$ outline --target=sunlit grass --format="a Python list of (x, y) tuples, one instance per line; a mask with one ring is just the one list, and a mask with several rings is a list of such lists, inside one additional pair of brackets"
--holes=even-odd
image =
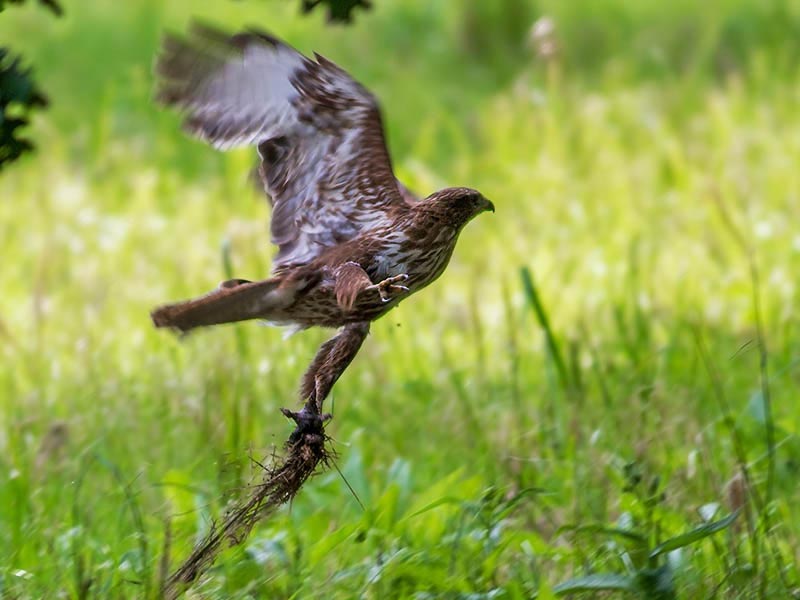
[[(425, 592), (453, 597), (548, 598), (554, 585), (573, 576), (631, 570), (638, 559), (620, 540), (561, 527), (595, 525), (633, 529), (654, 546), (702, 522), (699, 507), (718, 502), (717, 519), (737, 509), (738, 438), (760, 496), (769, 470), (749, 256), (758, 267), (777, 446), (769, 522), (751, 504), (732, 527), (669, 557), (680, 597), (736, 596), (785, 595), (797, 579), (797, 353), (800, 187), (800, 82), (761, 69), (758, 57), (727, 74), (687, 72), (663, 79), (619, 73), (613, 64), (587, 76), (571, 69), (568, 55), (545, 68), (530, 55), (497, 81), (476, 67), (464, 67), (474, 87), (463, 87), (452, 70), (470, 60), (444, 43), (459, 31), (458, 14), (435, 4), (425, 43), (402, 73), (386, 38), (403, 45), (403, 22), (421, 18), (422, 3), (384, 7), (351, 30), (332, 30), (279, 11), (272, 28), (304, 47), (329, 51), (379, 93), (386, 109), (398, 175), (421, 194), (454, 183), (480, 188), (499, 210), (470, 224), (443, 279), (377, 322), (361, 353), (335, 388), (331, 405), (339, 464), (364, 511), (335, 471), (309, 481), (292, 507), (257, 529), (244, 548), (228, 551), (198, 587), (200, 597), (408, 597)], [(69, 61), (43, 42), (39, 60), (66, 105), (35, 127), (41, 151), (0, 176), (0, 399), (0, 590), (12, 597), (139, 597), (156, 591), (165, 535), (175, 563), (259, 470), (247, 457), (263, 460), (290, 430), (277, 408), (294, 404), (298, 378), (327, 332), (308, 331), (283, 341), (281, 331), (252, 324), (202, 331), (181, 341), (151, 327), (148, 314), (153, 305), (206, 292), (222, 280), (222, 244), (230, 243), (235, 276), (257, 278), (269, 273), (268, 210), (248, 179), (253, 159), (247, 152), (219, 156), (179, 136), (177, 120), (149, 106), (149, 62), (163, 21), (179, 28), (189, 12), (145, 6), (123, 13), (134, 31), (150, 32), (129, 48), (136, 66), (123, 78), (131, 87), (93, 83), (105, 95), (86, 99), (89, 115), (73, 113), (81, 97), (58, 71), (83, 62), (88, 48), (109, 38), (79, 20), (53, 25), (68, 40), (88, 36)], [(560, 372), (519, 275), (528, 266), (564, 365)], [(240, 18), (238, 3), (229, 3), (220, 19), (253, 21), (261, 12)], [(91, 18), (110, 27), (116, 17), (99, 9)]]

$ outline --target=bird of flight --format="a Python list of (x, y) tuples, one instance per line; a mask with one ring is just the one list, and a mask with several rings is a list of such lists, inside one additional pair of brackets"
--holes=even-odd
[(273, 278), (254, 282), (238, 279), (222, 282), (216, 290), (195, 299), (159, 307), (151, 313), (154, 325), (186, 332), (198, 327), (254, 319), (303, 328), (314, 326), (341, 328), (337, 335), (322, 345), (303, 377), (299, 391), (306, 407), (299, 413), (284, 411), (303, 427), (320, 425), (322, 403), (336, 381), (357, 354), (374, 320), (439, 277), (446, 268), (463, 225), (482, 212), (495, 210), (493, 204), (476, 190), (462, 187), (446, 188), (420, 200), (395, 178), (386, 146), (378, 104), (373, 95), (336, 64), (316, 53), (312, 60), (270, 34), (252, 30), (230, 36), (209, 26), (194, 24), (187, 37), (167, 36), (156, 64), (158, 101), (183, 112), (185, 130), (221, 150), (254, 145), (260, 158), (259, 176), (272, 207), (271, 239), (279, 248), (273, 263)]

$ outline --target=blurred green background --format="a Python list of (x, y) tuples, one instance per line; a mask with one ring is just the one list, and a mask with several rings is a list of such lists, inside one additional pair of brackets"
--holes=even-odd
[[(0, 39), (24, 54), (53, 105), (28, 130), (39, 149), (0, 173), (0, 593), (14, 597), (156, 598), (165, 563), (173, 566), (259, 473), (258, 465), (291, 430), (277, 408), (294, 405), (298, 378), (329, 331), (309, 331), (282, 341), (282, 332), (252, 323), (199, 332), (182, 340), (151, 328), (148, 313), (154, 305), (203, 293), (223, 279), (223, 247), (229, 247), (235, 277), (262, 278), (269, 272), (268, 209), (250, 179), (253, 152), (218, 153), (180, 133), (178, 117), (153, 105), (151, 66), (164, 30), (183, 31), (193, 16), (233, 29), (255, 23), (307, 53), (316, 50), (346, 68), (380, 98), (396, 173), (423, 196), (448, 184), (476, 187), (497, 204), (497, 214), (476, 220), (464, 232), (449, 269), (437, 283), (383, 318), (333, 392), (331, 426), (340, 468), (364, 508), (334, 470), (309, 481), (291, 507), (256, 528), (246, 545), (227, 551), (191, 593), (193, 598), (548, 598), (577, 589), (629, 589), (643, 597), (784, 597), (797, 592), (800, 444), (798, 320), (800, 257), (800, 1), (712, 0), (708, 2), (380, 0), (346, 27), (326, 24), (322, 10), (301, 17), (298, 1), (65, 1), (61, 19), (33, 6), (7, 8), (0, 16)], [(738, 510), (737, 521), (710, 537), (675, 537)]]

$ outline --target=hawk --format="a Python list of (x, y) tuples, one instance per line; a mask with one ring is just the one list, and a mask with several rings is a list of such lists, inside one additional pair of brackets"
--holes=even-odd
[(303, 328), (314, 326), (341, 328), (337, 335), (322, 345), (302, 378), (300, 397), (306, 403), (301, 413), (285, 412), (301, 425), (304, 419), (321, 419), (321, 404), (360, 348), (372, 323), (404, 299), (437, 279), (446, 268), (462, 228), (479, 213), (495, 210), (493, 204), (476, 190), (463, 187), (446, 188), (420, 200), (395, 178), (385, 141), (378, 103), (372, 94), (337, 65), (317, 53), (312, 60), (273, 36), (253, 29), (230, 36), (206, 25), (194, 24), (187, 37), (166, 36), (156, 64), (158, 101), (183, 113), (185, 130), (221, 150), (253, 145), (258, 151), (260, 180), (272, 206), (271, 238), (278, 248), (271, 278), (254, 282), (242, 279), (223, 281), (216, 290), (197, 298), (160, 307), (151, 312), (154, 325), (186, 332), (198, 327), (254, 319)]

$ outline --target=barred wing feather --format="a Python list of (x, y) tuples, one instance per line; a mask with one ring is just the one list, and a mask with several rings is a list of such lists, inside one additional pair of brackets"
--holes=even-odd
[(311, 60), (271, 35), (253, 30), (230, 36), (208, 26), (195, 24), (186, 38), (167, 36), (155, 68), (159, 79), (157, 99), (182, 111), (186, 130), (221, 150), (244, 146), (256, 146), (261, 160), (259, 173), (273, 206), (271, 225), (272, 240), (279, 248), (274, 264), (274, 271), (309, 262), (325, 249), (348, 240), (359, 233), (385, 223), (398, 211), (408, 210), (414, 196), (395, 179), (385, 142), (379, 108), (372, 94), (331, 61), (317, 54)]

